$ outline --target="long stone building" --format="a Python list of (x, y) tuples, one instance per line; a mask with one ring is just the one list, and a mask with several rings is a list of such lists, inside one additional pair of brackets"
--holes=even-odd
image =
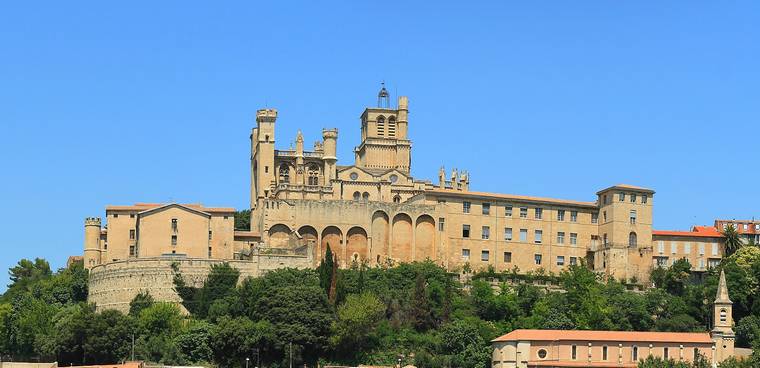
[(355, 147), (353, 165), (339, 165), (337, 156), (338, 130), (325, 128), (320, 139), (307, 151), (301, 131), (295, 135), (294, 149), (277, 149), (277, 109), (258, 109), (251, 135), (250, 229), (234, 230), (233, 208), (212, 208), (194, 204), (142, 204), (106, 207), (106, 225), (98, 217), (85, 220), (84, 263), (96, 273), (110, 263), (158, 258), (254, 261), (253, 254), (282, 257), (267, 264), (316, 266), (329, 246), (344, 268), (357, 261), (373, 266), (430, 259), (453, 271), (491, 267), (498, 270), (561, 272), (565, 267), (585, 261), (592, 269), (618, 279), (645, 281), (652, 266), (667, 265), (680, 258), (688, 258), (696, 271), (716, 265), (723, 255), (723, 237), (715, 227), (696, 227), (688, 231), (653, 231), (654, 189), (622, 184), (605, 187), (583, 201), (471, 191), (468, 172), (440, 168), (436, 181), (411, 177), (412, 145), (409, 135), (409, 98), (400, 96), (394, 107), (384, 86), (378, 95), (378, 106), (365, 108), (360, 117), (361, 142)]

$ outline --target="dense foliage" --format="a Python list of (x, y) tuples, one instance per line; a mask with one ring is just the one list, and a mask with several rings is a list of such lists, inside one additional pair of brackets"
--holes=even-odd
[[(23, 261), (11, 269), (11, 283), (0, 301), (0, 355), (18, 360), (56, 360), (62, 365), (86, 363), (109, 363), (134, 358), (169, 364), (202, 364), (240, 368), (248, 357), (257, 366), (288, 366), (292, 355), (294, 364), (314, 366), (319, 362), (345, 364), (414, 364), (420, 367), (490, 367), (490, 340), (515, 328), (704, 331), (710, 327), (711, 303), (716, 293), (718, 269), (701, 275), (691, 274), (689, 262), (679, 261), (667, 269), (655, 269), (650, 276), (655, 287), (642, 292), (630, 291), (630, 285), (599, 276), (582, 265), (569, 267), (559, 275), (540, 273), (517, 277), (515, 272), (498, 273), (491, 270), (465, 275), (448, 273), (432, 261), (371, 268), (356, 263), (348, 269), (336, 269), (331, 253), (316, 270), (280, 269), (261, 277), (239, 280), (239, 271), (226, 264), (214, 266), (202, 287), (191, 286), (175, 266), (175, 288), (182, 299), (181, 305), (156, 302), (151, 295), (143, 291), (130, 303), (128, 315), (115, 311), (96, 312), (86, 301), (87, 272), (79, 264), (53, 273), (45, 260)], [(725, 270), (734, 306), (738, 346), (760, 346), (760, 248), (744, 245), (719, 265)], [(702, 367), (648, 358), (640, 363), (641, 367)], [(724, 368), (757, 366), (757, 358), (751, 361), (726, 361)], [(542, 286), (548, 281), (563, 291)]]

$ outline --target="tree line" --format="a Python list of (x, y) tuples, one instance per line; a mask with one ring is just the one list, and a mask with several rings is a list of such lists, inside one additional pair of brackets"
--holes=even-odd
[[(339, 364), (414, 365), (421, 367), (491, 367), (490, 340), (517, 328), (660, 331), (710, 331), (712, 304), (716, 294), (719, 270), (725, 270), (734, 310), (738, 346), (757, 348), (751, 360), (725, 362), (722, 367), (759, 367), (760, 323), (760, 247), (740, 247), (717, 267), (703, 274), (695, 274), (686, 260), (652, 271), (654, 287), (642, 292), (630, 291), (622, 282), (603, 278), (583, 265), (571, 266), (556, 277), (563, 291), (554, 291), (526, 282), (515, 284), (498, 282), (500, 274), (488, 269), (463, 279), (430, 261), (371, 267), (356, 262), (349, 269), (338, 269), (330, 249), (316, 270), (279, 269), (257, 278), (240, 279), (239, 271), (225, 263), (213, 266), (202, 287), (190, 286), (175, 266), (174, 286), (182, 301), (179, 305), (156, 301), (145, 291), (134, 297), (126, 314), (112, 310), (97, 311), (87, 303), (87, 272), (80, 263), (53, 273), (45, 260), (22, 260), (9, 271), (11, 282), (0, 300), (0, 353), (4, 360), (57, 360), (61, 365), (112, 363), (133, 359), (174, 365), (195, 364), (224, 367), (243, 367), (247, 357), (251, 366), (286, 367), (292, 359), (295, 365)], [(702, 367), (699, 362), (693, 365), (648, 358), (639, 363), (640, 367)]]

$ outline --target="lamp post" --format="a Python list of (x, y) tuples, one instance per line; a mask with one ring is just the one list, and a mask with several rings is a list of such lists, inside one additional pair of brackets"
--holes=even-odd
[(249, 366), (249, 362), (250, 358), (248, 357), (246, 357), (246, 368), (250, 367)]

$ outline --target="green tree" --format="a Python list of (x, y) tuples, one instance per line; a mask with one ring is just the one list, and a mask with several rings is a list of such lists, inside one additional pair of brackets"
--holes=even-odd
[(475, 324), (468, 321), (461, 320), (452, 322), (443, 326), (440, 332), (443, 345), (442, 351), (451, 356), (451, 365), (457, 367), (461, 367), (484, 368), (490, 366), (491, 356), (491, 351), (490, 344), (482, 337)]
[(427, 292), (425, 274), (419, 273), (416, 278), (415, 284), (412, 296), (411, 315), (411, 320), (414, 327), (419, 331), (427, 330), (433, 326), (432, 313)]
[(155, 302), (153, 298), (148, 291), (140, 291), (130, 302), (130, 306), (128, 314), (135, 317), (140, 315), (141, 311), (153, 305)]
[(175, 274), (173, 279), (175, 290), (181, 298), (183, 306), (194, 316), (198, 318), (206, 318), (210, 308), (214, 303), (232, 296), (236, 293), (236, 287), (240, 273), (237, 269), (224, 262), (224, 263), (212, 265), (209, 274), (202, 287), (198, 288), (187, 285), (177, 267), (175, 265)]
[(725, 253), (726, 257), (731, 255), (740, 249), (743, 245), (740, 234), (739, 233), (733, 224), (728, 224), (722, 232), (724, 239)]
[(369, 292), (365, 292), (361, 294), (352, 294), (347, 297), (345, 301), (337, 310), (337, 320), (333, 322), (332, 329), (331, 343), (334, 349), (344, 352), (352, 352), (369, 348), (369, 337), (377, 326), (385, 314), (385, 305), (381, 302), (377, 296)]
[[(275, 327), (267, 321), (254, 322), (245, 317), (229, 318), (231, 317), (222, 317), (213, 329), (209, 340), (211, 349), (213, 352), (214, 360), (219, 366), (226, 367), (230, 367), (241, 366), (246, 358), (253, 358), (254, 352), (265, 353), (271, 345), (274, 338), (274, 331)], [(262, 358), (269, 356), (267, 354), (261, 354)], [(269, 363), (265, 359), (264, 363)]]
[(214, 325), (202, 320), (193, 320), (175, 339), (175, 343), (177, 348), (182, 355), (182, 360), (191, 363), (196, 363), (211, 362), (213, 358), (213, 352), (211, 346), (211, 340), (214, 329)]
[(0, 297), (0, 301), (10, 302), (17, 296), (29, 291), (32, 285), (40, 280), (53, 276), (49, 264), (45, 259), (37, 258), (33, 261), (26, 259), (20, 260), (16, 266), (10, 268), (9, 273), (10, 284), (8, 284), (8, 288), (4, 294)]
[(251, 212), (250, 208), (245, 210), (237, 211), (234, 214), (234, 229), (239, 230), (250, 231), (251, 227), (250, 218), (251, 220)]
[(129, 353), (131, 349), (131, 340), (134, 329), (131, 319), (120, 312), (115, 310), (106, 310), (101, 313), (97, 313), (88, 323), (85, 341), (83, 345), (84, 357), (84, 363), (88, 364), (92, 363), (99, 364), (113, 364), (129, 358)]

